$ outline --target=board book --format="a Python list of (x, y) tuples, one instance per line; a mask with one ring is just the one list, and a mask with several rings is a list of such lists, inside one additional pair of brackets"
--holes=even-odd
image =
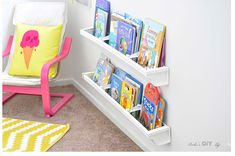
[(154, 68), (159, 66), (159, 64), (162, 48), (163, 42), (165, 35), (165, 29), (166, 29), (164, 25), (150, 19), (146, 19), (144, 23), (144, 27), (142, 35), (140, 51), (138, 58), (138, 64), (139, 64), (144, 67), (150, 68)]
[(112, 74), (111, 83), (111, 89), (110, 87), (109, 93), (112, 98), (119, 103), (120, 103), (120, 99), (122, 86), (122, 79), (115, 74)]
[(132, 26), (124, 22), (120, 21), (118, 21), (117, 24), (118, 25), (117, 30), (117, 36), (116, 45), (116, 49), (125, 55), (129, 55), (133, 54), (134, 50), (134, 46), (136, 30), (135, 27)]
[(99, 85), (100, 86), (104, 87), (108, 85), (110, 81), (111, 76), (114, 70), (114, 65), (111, 64), (107, 59), (103, 58), (99, 58), (96, 68), (95, 72), (93, 76), (93, 81)]
[(149, 130), (151, 130), (155, 128), (157, 112), (158, 108), (159, 96), (158, 88), (153, 85), (154, 84), (148, 83), (145, 88), (143, 99), (143, 104), (142, 102), (140, 117), (139, 121)]
[(110, 22), (110, 2), (106, 0), (97, 0), (96, 3), (95, 13), (94, 26), (94, 36), (96, 36), (98, 38), (102, 38), (109, 34)]

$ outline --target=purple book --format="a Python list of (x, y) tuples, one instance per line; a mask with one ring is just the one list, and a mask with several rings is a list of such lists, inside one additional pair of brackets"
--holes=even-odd
[(160, 62), (160, 67), (165, 66), (165, 60), (166, 50), (165, 52), (166, 48), (165, 50), (166, 46), (166, 39), (164, 39), (163, 44), (161, 55)]
[(134, 26), (133, 28), (133, 26), (121, 21), (118, 21), (117, 33), (116, 48), (117, 50), (121, 52), (125, 55), (131, 55), (133, 52), (134, 45), (133, 43), (135, 42), (135, 38), (136, 30)]

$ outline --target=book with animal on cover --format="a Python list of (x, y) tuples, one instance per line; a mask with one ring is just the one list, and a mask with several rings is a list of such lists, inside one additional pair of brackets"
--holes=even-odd
[(94, 36), (96, 36), (98, 38), (102, 38), (106, 36), (109, 32), (110, 22), (110, 2), (106, 0), (96, 0), (95, 16), (94, 23)]
[(133, 104), (135, 92), (134, 86), (133, 86), (128, 82), (124, 80), (122, 83), (122, 88), (121, 93), (120, 104), (124, 109), (128, 110), (132, 108), (133, 106)]
[(99, 58), (96, 68), (95, 72), (93, 76), (93, 81), (99, 85), (100, 86), (104, 87), (108, 85), (110, 81), (111, 76), (114, 70), (114, 65), (109, 62), (106, 58), (101, 58), (103, 57)]
[(118, 21), (117, 33), (116, 48), (119, 51), (125, 55), (131, 55), (134, 51), (134, 46), (136, 31), (135, 27), (134, 27), (131, 25), (121, 21)]
[(112, 74), (111, 83), (111, 87), (109, 91), (110, 96), (119, 103), (120, 103), (120, 99), (122, 86), (122, 79), (115, 74)]
[(146, 19), (144, 23), (144, 27), (142, 35), (140, 50), (138, 58), (138, 64), (139, 64), (144, 67), (149, 68), (155, 68), (159, 66), (163, 42), (165, 35), (166, 27), (162, 24), (153, 20), (149, 19)]

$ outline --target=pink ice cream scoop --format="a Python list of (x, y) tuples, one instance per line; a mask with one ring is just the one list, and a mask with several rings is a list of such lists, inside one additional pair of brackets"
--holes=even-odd
[(38, 46), (40, 41), (39, 40), (39, 35), (38, 31), (34, 30), (30, 30), (24, 33), (21, 43), (20, 44), (20, 45), (23, 49), (24, 58), (27, 70), (29, 67), (29, 65), (33, 50), (35, 49), (33, 48)]
[(29, 48), (37, 47), (39, 44), (39, 35), (38, 31), (34, 30), (30, 30), (26, 32), (25, 32), (22, 39), (20, 46), (23, 48), (25, 48), (27, 46), (31, 47)]

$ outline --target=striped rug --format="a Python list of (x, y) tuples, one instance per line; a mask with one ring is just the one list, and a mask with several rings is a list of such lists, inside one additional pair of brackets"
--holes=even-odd
[(52, 124), (37, 122), (21, 120), (17, 119), (7, 118), (3, 118), (2, 127), (2, 140), (3, 138), (2, 144), (3, 148), (1, 149), (5, 152), (13, 152), (17, 151), (22, 152), (35, 152), (33, 151), (41, 152), (46, 151), (58, 141), (62, 138), (69, 129), (70, 128), (68, 124), (66, 125)]

